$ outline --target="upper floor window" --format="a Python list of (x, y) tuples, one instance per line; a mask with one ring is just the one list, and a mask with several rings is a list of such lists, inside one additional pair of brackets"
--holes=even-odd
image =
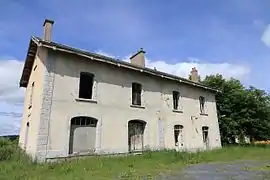
[(205, 113), (205, 97), (201, 96), (199, 97), (200, 109), (200, 113), (203, 114)]
[(142, 89), (142, 85), (138, 83), (132, 83), (132, 105), (137, 105), (141, 106), (141, 97)]
[(31, 108), (33, 103), (33, 99), (34, 87), (35, 83), (33, 82), (31, 86), (30, 92), (29, 105), (29, 110)]
[(93, 91), (94, 75), (91, 73), (85, 72), (81, 72), (80, 75), (79, 92), (79, 98), (88, 99), (92, 99), (93, 95)]
[(173, 108), (174, 110), (178, 110), (179, 109), (179, 105), (180, 93), (177, 91), (173, 91)]

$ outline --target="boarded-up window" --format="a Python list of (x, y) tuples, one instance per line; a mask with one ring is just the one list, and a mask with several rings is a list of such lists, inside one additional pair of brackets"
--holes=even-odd
[(173, 91), (173, 109), (176, 110), (179, 108), (179, 103), (180, 93), (177, 91)]
[(200, 113), (204, 114), (205, 112), (205, 98), (202, 96), (199, 97), (200, 109)]
[(94, 75), (91, 73), (85, 72), (81, 72), (80, 75), (79, 92), (79, 98), (90, 99), (92, 99), (93, 93), (93, 89)]
[(139, 105), (140, 107), (141, 103), (141, 97), (142, 89), (142, 85), (138, 83), (132, 83), (132, 104), (135, 105)]

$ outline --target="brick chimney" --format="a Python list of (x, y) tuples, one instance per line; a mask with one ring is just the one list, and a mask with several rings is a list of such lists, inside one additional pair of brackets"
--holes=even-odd
[(132, 64), (143, 67), (145, 67), (145, 55), (144, 57), (145, 52), (141, 47), (140, 50), (136, 53), (130, 57), (131, 63)]
[(191, 81), (195, 82), (199, 82), (199, 77), (198, 72), (196, 68), (197, 67), (193, 67), (190, 73), (192, 74), (190, 74), (191, 76)]
[(52, 38), (52, 27), (54, 23), (54, 21), (47, 19), (46, 18), (43, 25), (44, 29), (43, 40), (48, 41), (46, 42), (51, 42)]

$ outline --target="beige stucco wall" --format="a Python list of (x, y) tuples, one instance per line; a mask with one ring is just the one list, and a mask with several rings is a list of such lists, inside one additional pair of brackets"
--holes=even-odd
[[(25, 149), (28, 154), (29, 154), (34, 158), (36, 153), (37, 145), (37, 139), (38, 129), (40, 121), (40, 113), (42, 101), (43, 92), (44, 72), (45, 71), (44, 58), (43, 59), (45, 49), (39, 48), (36, 55), (32, 69), (31, 75), (29, 79), (29, 82), (26, 88), (25, 95), (24, 104), (23, 115), (21, 123), (20, 135), (19, 140), (19, 144), (21, 148)], [(34, 86), (32, 98), (32, 106), (33, 107), (29, 108), (30, 102), (30, 97), (32, 84), (34, 81)], [(28, 135), (26, 135), (27, 122), (29, 122), (29, 124)]]
[[(173, 131), (174, 125), (179, 124), (184, 126), (184, 134), (185, 142), (184, 147), (189, 150), (197, 149), (203, 147), (201, 126), (209, 126), (210, 144), (212, 148), (220, 147), (221, 145), (216, 110), (216, 105), (214, 95), (202, 89), (197, 88), (155, 77), (148, 76), (138, 72), (127, 71), (120, 67), (116, 67), (87, 60), (74, 56), (64, 55), (59, 53), (50, 55), (54, 58), (54, 81), (52, 97), (49, 131), (49, 141), (47, 158), (68, 155), (70, 126), (70, 118), (77, 116), (89, 116), (98, 119), (96, 142), (96, 146), (97, 152), (104, 153), (123, 153), (128, 151), (128, 120), (139, 119), (147, 123), (144, 136), (144, 145), (152, 149), (158, 149), (160, 145), (159, 142), (158, 120), (161, 119), (164, 125), (164, 132), (165, 148), (175, 148)], [(78, 96), (79, 78), (80, 71), (87, 71), (95, 74), (94, 100), (97, 102), (87, 102), (77, 101)], [(142, 84), (143, 90), (143, 99), (142, 103), (145, 109), (130, 107), (131, 103), (131, 82), (138, 82)], [(182, 97), (180, 102), (182, 112), (172, 112), (172, 91), (178, 89)], [(199, 96), (204, 96), (206, 99), (206, 111), (209, 116), (203, 116), (199, 114)], [(198, 118), (191, 121), (191, 116)]]

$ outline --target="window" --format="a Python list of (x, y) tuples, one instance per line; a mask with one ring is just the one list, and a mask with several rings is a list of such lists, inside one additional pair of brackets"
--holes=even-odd
[(138, 83), (132, 83), (132, 105), (136, 105), (141, 106), (141, 97), (142, 89), (142, 85)]
[(174, 136), (175, 146), (178, 146), (179, 145), (179, 134), (181, 137), (180, 138), (182, 138), (182, 134), (183, 126), (181, 125), (175, 125), (174, 128)]
[(33, 81), (31, 88), (30, 93), (29, 106), (29, 110), (32, 106), (33, 100), (34, 86), (35, 83)]
[(93, 74), (85, 72), (81, 72), (80, 75), (79, 92), (79, 98), (88, 99), (92, 99), (93, 92), (93, 88), (94, 76)]
[(173, 91), (173, 109), (175, 110), (179, 109), (179, 103), (180, 93), (177, 91)]
[(71, 125), (84, 126), (82, 127), (86, 126), (95, 127), (97, 126), (97, 120), (93, 118), (87, 117), (81, 116), (83, 117), (76, 117), (71, 119)]
[(200, 112), (201, 114), (205, 114), (205, 98), (201, 96), (199, 97), (200, 107)]
[(37, 66), (36, 64), (33, 70), (34, 72), (36, 70)]

